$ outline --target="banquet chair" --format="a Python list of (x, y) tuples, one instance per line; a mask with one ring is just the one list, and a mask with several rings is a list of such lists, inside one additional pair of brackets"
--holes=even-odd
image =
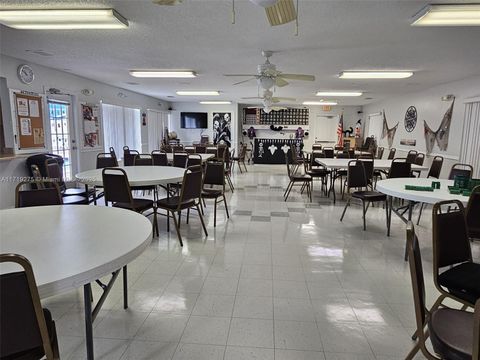
[(221, 144), (217, 145), (217, 146), (215, 159), (214, 157), (212, 160), (217, 161), (225, 161), (226, 152), (228, 152), (228, 148), (227, 145), (223, 144)]
[(392, 160), (391, 166), (388, 173), (388, 178), (407, 178), (411, 177), (411, 163), (407, 162), (405, 158), (396, 158)]
[[(426, 307), (426, 295), (420, 247), (411, 221), (407, 223), (407, 247), (412, 287), (413, 293), (416, 324), (416, 343), (405, 359), (412, 360), (419, 351), (429, 360), (439, 359), (470, 360), (479, 360), (480, 336), (480, 299), (475, 303), (475, 313), (448, 308), (433, 308), (429, 311)], [(430, 353), (426, 343), (429, 336), (435, 354)]]
[[(441, 156), (435, 156), (432, 161), (428, 174), (427, 173), (427, 178), (434, 178), (439, 179), (441, 171), (443, 164), (443, 157)], [(426, 203), (422, 203), (420, 207), (419, 213), (417, 221), (417, 225), (419, 225), (425, 204)]]
[(245, 162), (246, 155), (247, 149), (247, 145), (243, 144), (245, 145), (241, 145), (240, 151), (238, 156), (237, 157), (233, 156), (231, 156), (232, 168), (232, 172), (235, 163), (238, 163), (238, 167), (241, 173), (243, 172), (242, 169), (241, 165), (243, 164), (246, 173), (247, 172), (248, 172)]
[(158, 166), (168, 166), (168, 158), (166, 153), (162, 151), (158, 150), (154, 150), (151, 154), (153, 163), (153, 165)]
[(202, 166), (202, 158), (200, 154), (198, 153), (196, 154), (192, 154), (188, 155), (187, 163), (187, 167), (198, 165)]
[(306, 189), (311, 203), (312, 199), (312, 195), (311, 191), (312, 177), (307, 174), (296, 174), (294, 170), (298, 167), (294, 164), (290, 164), (288, 154), (287, 152), (285, 155), (285, 161), (287, 169), (287, 174), (289, 179), (289, 183), (285, 191), (284, 196), (284, 201), (287, 201), (292, 188), (296, 185), (302, 185), (301, 192), (302, 194), (304, 189)]
[(204, 145), (195, 145), (194, 150), (195, 148), (195, 153), (198, 154), (205, 154), (207, 151), (207, 147)]
[(377, 157), (375, 158), (379, 159), (382, 159), (384, 151), (384, 147), (378, 147), (377, 152)]
[(185, 153), (190, 154), (195, 154), (195, 147), (185, 147), (184, 150)]
[(334, 149), (331, 147), (324, 147), (323, 150), (323, 152), (325, 156), (325, 158), (334, 158)]
[(186, 152), (184, 146), (180, 144), (178, 145), (172, 145), (172, 152), (175, 153), (184, 153)]
[(152, 166), (153, 164), (153, 158), (151, 154), (139, 154), (135, 155), (133, 163), (134, 166)]
[(123, 165), (126, 166), (133, 166), (134, 164), (134, 157), (140, 153), (136, 150), (130, 150), (128, 146), (124, 146), (123, 148), (124, 154)]
[(466, 218), (468, 233), (470, 239), (480, 239), (480, 215), (479, 217), (480, 211), (480, 186), (476, 186), (472, 191), (467, 205), (466, 212)]
[(24, 187), (32, 185), (32, 181), (25, 181), (21, 182), (16, 186), (15, 193), (15, 208), (38, 206), (59, 205), (63, 204), (62, 198), (58, 184), (54, 182), (37, 179), (33, 182), (37, 185), (37, 189), (21, 189)]
[(322, 145), (320, 144), (312, 144), (312, 152), (319, 151), (323, 150), (322, 149)]
[(152, 209), (152, 213), (146, 215), (146, 216), (153, 215), (153, 235), (159, 235), (157, 220), (157, 211), (153, 200), (140, 198), (132, 198), (132, 189), (130, 186), (126, 172), (120, 168), (104, 168), (102, 171), (102, 178), (104, 189), (105, 205), (108, 206), (110, 202), (113, 207), (128, 209), (136, 212), (142, 214), (146, 211)]
[(347, 150), (349, 151), (348, 152), (349, 158), (354, 159), (355, 157), (355, 149), (351, 148)]
[[(203, 179), (202, 194), (202, 198), (205, 206), (205, 199), (214, 199), (214, 227), (216, 227), (217, 209), (217, 204), (223, 201), (225, 207), (227, 218), (229, 218), (229, 214), (225, 194), (225, 175), (224, 166), (223, 162), (217, 162), (209, 161), (206, 165), (204, 178)], [(220, 189), (216, 188), (206, 188), (205, 185), (211, 186), (212, 185), (220, 186)], [(188, 218), (188, 212), (187, 215)]]
[(316, 158), (323, 158), (323, 154), (318, 151), (313, 151), (310, 157), (310, 162), (305, 162), (306, 168), (305, 173), (312, 178), (312, 192), (313, 190), (313, 180), (316, 178), (320, 178), (322, 182), (322, 186), (324, 189), (326, 196), (327, 194), (327, 178), (330, 173), (328, 169), (316, 162)]
[(396, 152), (396, 148), (391, 148), (389, 152), (388, 158), (386, 159), (390, 160), (393, 160), (395, 157)]
[(224, 154), (225, 160), (224, 159), (225, 171), (225, 177), (232, 193), (234, 192), (234, 186), (231, 178), (232, 172), (232, 168), (233, 164), (231, 160), (232, 153), (235, 151), (233, 149), (231, 153), (227, 147)]
[[(432, 223), (433, 233), (433, 268), (434, 284), (441, 295), (437, 300), (434, 307), (440, 305), (445, 298), (451, 298), (469, 307), (473, 307), (475, 303), (480, 297), (480, 263), (473, 262), (471, 246), (469, 240), (464, 208), (463, 204), (457, 200), (437, 202), (433, 208), (433, 219)], [(450, 208), (449, 212), (444, 211), (446, 207)]]
[(110, 153), (100, 153), (97, 155), (96, 164), (96, 169), (101, 169), (107, 167), (116, 167), (118, 166), (118, 162), (116, 157), (112, 156), (112, 154)]
[(452, 167), (450, 171), (448, 179), (451, 180), (455, 180), (455, 176), (464, 176), (468, 178), (471, 178), (473, 172), (473, 168), (471, 165), (467, 164), (455, 163), (457, 164), (452, 165)]
[(418, 153), (416, 150), (410, 150), (407, 155), (406, 159), (406, 163), (407, 162), (411, 164), (414, 164), (416, 158)]
[[(413, 164), (421, 166), (424, 164), (425, 156), (426, 155), (422, 153), (418, 153), (413, 163)], [(412, 170), (412, 174), (416, 174), (418, 178), (421, 174), (421, 170)]]
[(185, 153), (175, 153), (174, 151), (173, 156), (173, 160), (172, 165), (175, 167), (182, 168), (186, 168), (187, 166), (187, 165), (189, 154)]
[(0, 359), (41, 359), (46, 357), (47, 360), (60, 359), (55, 323), (49, 310), (42, 307), (31, 263), (23, 255), (11, 254), (0, 254), (0, 263), (14, 263), (22, 270), (0, 274), (0, 312), (1, 316), (0, 329)]
[(46, 159), (45, 164), (46, 172), (49, 179), (53, 180), (59, 186), (61, 194), (63, 198), (67, 198), (71, 197), (71, 199), (64, 199), (63, 204), (89, 204), (89, 196), (95, 197), (95, 191), (96, 190), (92, 189), (87, 192), (85, 189), (73, 188), (67, 188), (65, 183), (63, 180), (63, 176), (61, 167), (55, 159)]
[[(170, 214), (173, 218), (180, 246), (183, 246), (182, 236), (181, 236), (179, 227), (181, 211), (190, 208), (196, 208), (204, 231), (206, 236), (208, 235), (199, 205), (201, 200), (202, 190), (202, 179), (203, 175), (201, 166), (198, 165), (189, 167), (185, 170), (181, 187), (180, 194), (177, 196), (171, 196), (157, 200), (157, 207), (167, 211), (167, 232), (169, 229)], [(178, 215), (178, 221), (177, 219), (176, 212)]]
[[(344, 216), (348, 206), (350, 205), (352, 198), (360, 200), (362, 202), (363, 214), (363, 230), (366, 231), (366, 213), (370, 204), (376, 202), (384, 202), (385, 204), (387, 223), (388, 228), (388, 204), (386, 195), (377, 191), (372, 190), (368, 190), (369, 183), (370, 183), (373, 176), (373, 161), (369, 160), (352, 160), (348, 162), (347, 183), (347, 193), (350, 194), (341, 216), (340, 221), (343, 221)], [(350, 193), (350, 189), (359, 188), (360, 190)]]

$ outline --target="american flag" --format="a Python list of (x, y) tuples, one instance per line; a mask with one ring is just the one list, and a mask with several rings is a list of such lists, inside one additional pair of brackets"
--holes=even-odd
[(340, 147), (343, 143), (343, 112), (340, 117), (339, 122), (337, 128), (337, 132), (338, 144)]

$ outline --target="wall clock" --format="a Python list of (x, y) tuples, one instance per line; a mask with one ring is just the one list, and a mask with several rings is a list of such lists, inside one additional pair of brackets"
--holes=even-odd
[(407, 110), (405, 114), (404, 124), (407, 132), (411, 132), (415, 129), (417, 122), (417, 111), (415, 107), (414, 106), (410, 106)]
[(18, 72), (18, 76), (21, 82), (28, 85), (32, 83), (34, 79), (34, 72), (32, 68), (28, 65), (24, 64), (18, 67), (17, 72)]

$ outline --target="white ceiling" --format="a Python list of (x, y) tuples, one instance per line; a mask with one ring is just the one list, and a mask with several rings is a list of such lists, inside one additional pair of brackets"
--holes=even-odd
[[(429, 1), (387, 0), (370, 1), (364, 0), (300, 0), (299, 19), (299, 36), (294, 36), (294, 24), (273, 27), (269, 26), (263, 9), (246, 0), (236, 0), (236, 25), (231, 23), (231, 0), (185, 0), (183, 4), (173, 7), (153, 5), (150, 0), (96, 1), (23, 1), (3, 0), (0, 8), (85, 7), (112, 7), (129, 20), (131, 26), (125, 30), (26, 31), (0, 27), (1, 53), (69, 72), (134, 91), (170, 101), (192, 101), (200, 98), (175, 97), (175, 90), (217, 89), (221, 91), (220, 99), (241, 102), (241, 97), (258, 95), (255, 81), (237, 86), (230, 85), (243, 78), (224, 78), (223, 73), (255, 73), (257, 64), (262, 63), (261, 48), (278, 51), (271, 60), (282, 72), (312, 74), (317, 77), (314, 83), (291, 81), (291, 85), (276, 90), (275, 96), (294, 97), (300, 101), (315, 100), (315, 92), (321, 90), (361, 90), (365, 92), (361, 98), (339, 99), (341, 105), (360, 105), (379, 100), (385, 97), (417, 91), (439, 84), (480, 74), (480, 27), (467, 27), (423, 28), (410, 26), (412, 16)], [(362, 70), (367, 69), (406, 69), (415, 71), (414, 77), (403, 80), (369, 80), (355, 81), (338, 79), (337, 74), (344, 70)], [(193, 69), (200, 75), (194, 79), (140, 79), (131, 77), (127, 71), (134, 68)], [(30, 51), (41, 50), (54, 56), (41, 56)], [(452, 0), (438, 1), (448, 3), (457, 2)], [(136, 82), (140, 85), (131, 85), (127, 82)]]

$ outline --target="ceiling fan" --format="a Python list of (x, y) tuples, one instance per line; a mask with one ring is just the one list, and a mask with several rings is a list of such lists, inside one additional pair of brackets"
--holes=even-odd
[(260, 96), (254, 97), (242, 97), (242, 99), (249, 100), (262, 100), (263, 106), (264, 106), (263, 110), (267, 113), (268, 113), (273, 110), (277, 111), (283, 109), (283, 107), (278, 107), (272, 106), (273, 104), (278, 103), (284, 101), (296, 101), (296, 99), (295, 98), (283, 97), (275, 97), (273, 96), (273, 92), (269, 90), (264, 90), (263, 95), (261, 98)]
[(315, 79), (314, 75), (296, 74), (288, 74), (277, 70), (274, 64), (270, 63), (269, 58), (273, 55), (273, 51), (263, 50), (262, 54), (266, 59), (265, 63), (258, 65), (257, 70), (257, 74), (224, 74), (224, 76), (235, 77), (249, 77), (249, 79), (232, 84), (235, 85), (241, 84), (256, 79), (259, 87), (265, 90), (270, 90), (273, 86), (280, 87), (284, 87), (290, 83), (285, 79), (291, 80), (306, 81), (314, 81)]

